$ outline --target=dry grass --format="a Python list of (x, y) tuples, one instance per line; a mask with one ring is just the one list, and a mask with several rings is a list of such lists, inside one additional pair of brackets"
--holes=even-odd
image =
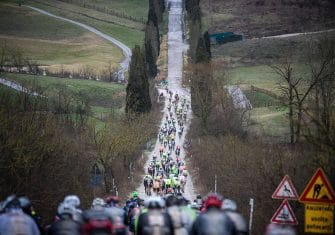
[(248, 38), (295, 32), (312, 31), (317, 31), (322, 29), (333, 28), (335, 25), (335, 20), (334, 13), (335, 5), (333, 1), (328, 1), (320, 0), (314, 5), (310, 4), (311, 1), (296, 1), (256, 0), (202, 0), (201, 5), (205, 20), (208, 24), (210, 31), (233, 31), (242, 33)]
[(91, 33), (87, 33), (82, 36), (75, 39), (67, 39), (58, 41), (46, 40), (27, 38), (0, 36), (0, 45), (4, 45), (8, 48), (13, 48), (22, 52), (24, 57), (37, 62), (37, 63), (46, 67), (50, 72), (58, 72), (61, 70), (78, 73), (82, 69), (89, 67), (93, 73), (98, 74), (106, 70), (110, 63), (113, 68), (117, 70), (118, 64), (122, 57), (122, 53), (110, 43), (103, 40)]

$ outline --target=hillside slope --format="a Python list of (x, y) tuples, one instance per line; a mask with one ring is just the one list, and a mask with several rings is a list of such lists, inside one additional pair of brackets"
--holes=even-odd
[(232, 31), (243, 33), (246, 38), (250, 38), (296, 32), (315, 31), (323, 29), (335, 28), (335, 14), (334, 16), (335, 4), (333, 0), (280, 0), (282, 1), (271, 0), (201, 0), (204, 21), (211, 32)]

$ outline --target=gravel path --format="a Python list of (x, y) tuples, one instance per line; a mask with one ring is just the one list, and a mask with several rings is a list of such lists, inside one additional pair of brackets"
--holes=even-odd
[[(182, 0), (177, 0), (171, 1), (171, 7), (169, 13), (169, 21), (168, 44), (168, 89), (174, 93), (174, 94), (178, 94), (181, 99), (185, 98), (189, 105), (191, 101), (190, 97), (190, 93), (189, 89), (183, 88), (182, 85), (182, 77), (183, 55), (186, 51), (188, 47), (183, 41), (183, 30), (182, 25), (183, 15), (182, 4)], [(181, 145), (181, 151), (180, 155), (181, 159), (185, 159), (186, 155), (183, 146), (182, 148), (192, 117), (191, 108), (188, 111), (186, 124), (185, 122), (184, 127), (184, 131), (180, 139), (176, 135), (176, 145)], [(185, 188), (185, 192), (183, 195), (189, 200), (194, 200), (196, 196), (195, 194), (191, 176), (189, 175)], [(147, 171), (147, 168), (150, 161), (154, 152), (159, 156), (159, 150), (160, 144), (157, 138), (157, 140), (153, 152), (150, 153), (148, 160), (144, 167), (145, 171)], [(165, 90), (159, 89), (159, 92), (164, 94), (165, 98), (165, 103), (163, 119), (162, 118), (161, 127), (164, 123), (165, 117), (168, 113), (167, 107), (168, 103), (167, 93)], [(146, 198), (143, 183), (137, 188), (140, 198)]]
[(41, 9), (34, 7), (30, 6), (26, 6), (29, 8), (39, 12), (46, 15), (77, 25), (101, 37), (111, 42), (121, 49), (123, 52), (125, 58), (120, 62), (120, 68), (118, 72), (118, 80), (120, 81), (124, 81), (125, 79), (125, 73), (128, 69), (132, 54), (131, 49), (121, 42), (110, 36), (106, 34), (105, 34), (98, 30), (92, 27), (82, 23), (72, 20), (59, 16), (57, 16), (51, 13)]

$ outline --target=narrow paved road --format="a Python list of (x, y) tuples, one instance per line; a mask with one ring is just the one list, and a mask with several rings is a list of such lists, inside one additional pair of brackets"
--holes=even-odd
[[(182, 23), (183, 17), (182, 0), (169, 0), (171, 3), (171, 7), (169, 11), (168, 42), (168, 90), (180, 96), (180, 100), (186, 99), (186, 103), (188, 103), (190, 107), (190, 102), (191, 102), (189, 89), (183, 88), (182, 83), (183, 55), (186, 51), (188, 47), (183, 41), (183, 32)], [(176, 144), (181, 146), (180, 158), (187, 161), (187, 157), (183, 148), (183, 144), (192, 118), (191, 108), (187, 109), (187, 118), (184, 127), (184, 131), (180, 138), (176, 135)], [(196, 196), (194, 190), (192, 180), (189, 174), (185, 188), (184, 197), (190, 200), (194, 200)], [(158, 91), (164, 94), (165, 100), (164, 114), (161, 123), (161, 127), (164, 127), (165, 119), (169, 114), (168, 108), (169, 102), (168, 98), (169, 94), (163, 89)], [(148, 165), (151, 160), (154, 153), (159, 157), (159, 149), (161, 145), (158, 139), (157, 140), (154, 149), (150, 154), (147, 162), (144, 167), (145, 172), (147, 172)], [(137, 190), (140, 197), (144, 198), (146, 197), (142, 181)], [(176, 113), (172, 112), (174, 117), (176, 117)]]
[(35, 96), (41, 96), (38, 93), (30, 91), (30, 90), (14, 82), (1, 78), (0, 79), (0, 84), (2, 84), (16, 90), (20, 92), (22, 92)]
[(41, 9), (34, 7), (30, 6), (26, 6), (29, 8), (39, 12), (46, 15), (74, 24), (83, 28), (107, 40), (111, 42), (121, 49), (123, 52), (125, 58), (120, 62), (120, 68), (118, 72), (118, 80), (120, 81), (124, 81), (125, 79), (125, 73), (128, 69), (132, 54), (131, 49), (121, 42), (110, 36), (106, 34), (105, 34), (98, 30), (92, 27), (82, 23), (72, 20), (59, 16), (57, 16), (51, 13)]

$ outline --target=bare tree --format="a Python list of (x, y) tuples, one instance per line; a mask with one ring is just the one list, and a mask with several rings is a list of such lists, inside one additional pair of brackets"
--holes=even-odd
[[(96, 131), (93, 127), (92, 133), (95, 145), (97, 149), (97, 161), (104, 167), (104, 173), (105, 191), (108, 192), (112, 189), (110, 187), (113, 177), (117, 180), (123, 180), (120, 176), (124, 177), (124, 171), (128, 171), (130, 176), (132, 167), (137, 158), (136, 155), (141, 147), (148, 139), (153, 130), (153, 126), (147, 121), (151, 119), (150, 114), (145, 114), (132, 119), (124, 118), (118, 118), (116, 117), (109, 121), (103, 129)], [(123, 171), (123, 174), (119, 171)]]
[(313, 95), (310, 99), (309, 105), (304, 111), (307, 117), (305, 122), (307, 127), (307, 134), (306, 136), (309, 141), (321, 149), (330, 153), (330, 154), (335, 152), (335, 50), (334, 41), (329, 39), (325, 39), (320, 41), (314, 50), (314, 58), (311, 57), (309, 64), (311, 71), (311, 76), (314, 81), (315, 85), (313, 88)]

